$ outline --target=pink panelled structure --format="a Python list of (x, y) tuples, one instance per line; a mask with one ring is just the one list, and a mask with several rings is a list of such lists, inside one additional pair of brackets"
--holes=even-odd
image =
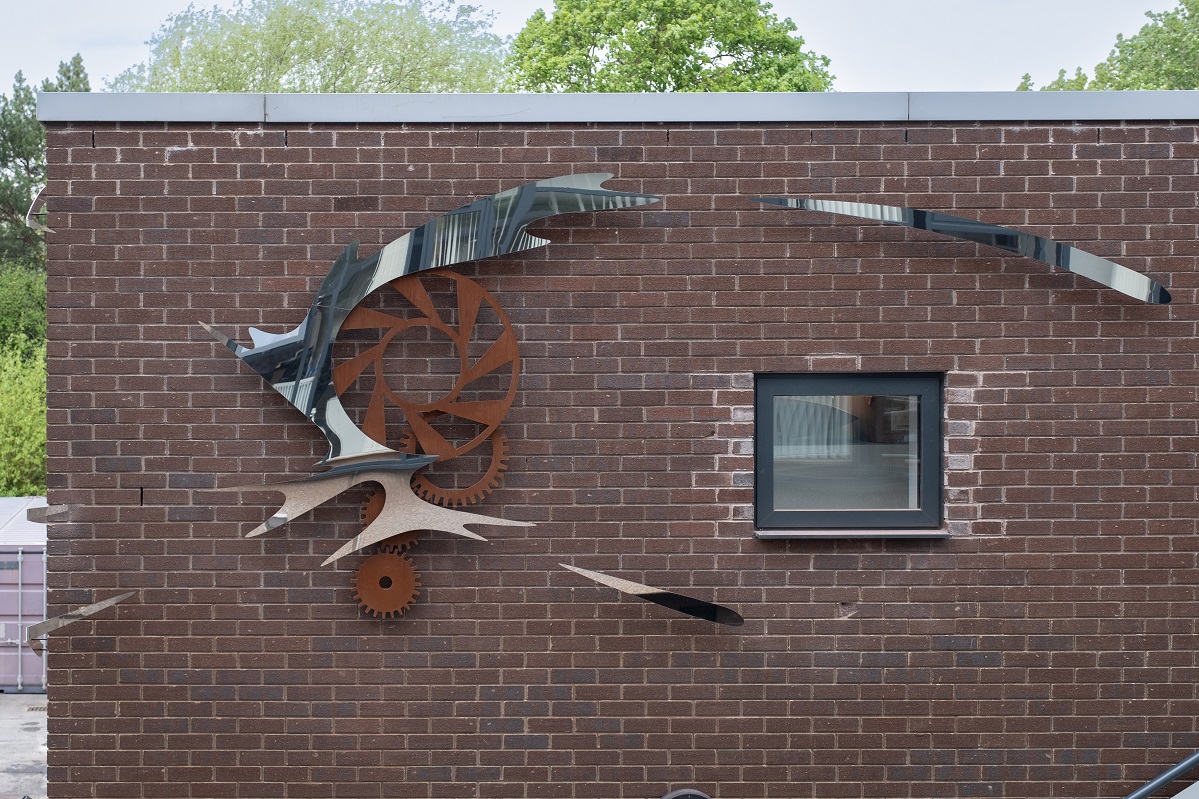
[(46, 539), (46, 525), (26, 520), (26, 512), (29, 508), (46, 506), (44, 497), (2, 497), (0, 501), (0, 691), (45, 693), (46, 689), (45, 660), (24, 644), (27, 627), (46, 619), (45, 571)]

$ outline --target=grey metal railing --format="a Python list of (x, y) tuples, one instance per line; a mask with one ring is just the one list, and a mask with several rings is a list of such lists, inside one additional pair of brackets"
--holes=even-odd
[(1199, 752), (1197, 752), (1131, 793), (1125, 799), (1145, 799), (1153, 794), (1199, 764)]

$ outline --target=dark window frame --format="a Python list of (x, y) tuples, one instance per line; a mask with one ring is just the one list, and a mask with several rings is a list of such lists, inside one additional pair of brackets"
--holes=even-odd
[[(861, 530), (881, 537), (889, 534), (943, 536), (944, 454), (944, 374), (929, 372), (875, 372), (871, 373), (760, 373), (755, 375), (755, 495), (754, 504), (755, 528), (770, 537), (779, 537), (778, 531), (792, 531), (797, 538), (806, 535), (805, 531), (830, 531), (848, 534)], [(855, 395), (919, 395), (918, 486), (919, 507), (915, 509), (881, 510), (774, 510), (774, 398), (781, 396)]]

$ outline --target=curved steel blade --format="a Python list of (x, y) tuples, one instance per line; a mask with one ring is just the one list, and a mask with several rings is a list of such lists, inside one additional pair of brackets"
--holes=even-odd
[(602, 573), (559, 563), (562, 567), (602, 585), (612, 588), (622, 593), (660, 605), (696, 618), (731, 626), (741, 626), (745, 620), (736, 611), (720, 605), (651, 586), (634, 582)]
[(943, 213), (905, 207), (805, 198), (773, 198), (757, 197), (751, 199), (766, 204), (853, 217), (924, 230), (993, 247), (1075, 273), (1141, 301), (1153, 304), (1168, 304), (1172, 298), (1169, 292), (1158, 282), (1128, 268), (1074, 247), (1051, 239), (1001, 226)]

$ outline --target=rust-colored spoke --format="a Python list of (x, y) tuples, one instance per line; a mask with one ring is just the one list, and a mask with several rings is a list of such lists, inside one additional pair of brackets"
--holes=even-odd
[(457, 336), (461, 351), (465, 353), (473, 334), (480, 306), (483, 300), (485, 293), (481, 286), (470, 280), (456, 280), (458, 315), (458, 332)]
[(424, 316), (433, 322), (435, 326), (444, 329), (445, 325), (421, 280), (414, 275), (392, 281), (390, 285), (407, 300)]
[(456, 401), (451, 403), (445, 408), (445, 412), (454, 416), (483, 424), (489, 427), (498, 426), (506, 412), (506, 408), (498, 401)]
[[(476, 362), (465, 371), (459, 385), (464, 386), (508, 364), (514, 364), (513, 371), (515, 371), (515, 363), (518, 357), (518, 346), (515, 334), (512, 330), (506, 328), (501, 335)], [(513, 379), (517, 378), (514, 373)]]
[(387, 445), (385, 391), (381, 380), (377, 378), (370, 399), (365, 418), (361, 427), (363, 433), (380, 444)]
[(409, 320), (359, 306), (353, 309), (342, 324), (342, 329), (402, 328), (410, 325)]
[(390, 336), (351, 359), (339, 364), (332, 369), (332, 375), (335, 393), (340, 396), (355, 382), (362, 373), (377, 360), (381, 358), (390, 341)]
[(457, 453), (454, 445), (432, 427), (422, 414), (416, 413), (406, 415), (422, 453), (436, 455), (444, 459), (452, 458)]

